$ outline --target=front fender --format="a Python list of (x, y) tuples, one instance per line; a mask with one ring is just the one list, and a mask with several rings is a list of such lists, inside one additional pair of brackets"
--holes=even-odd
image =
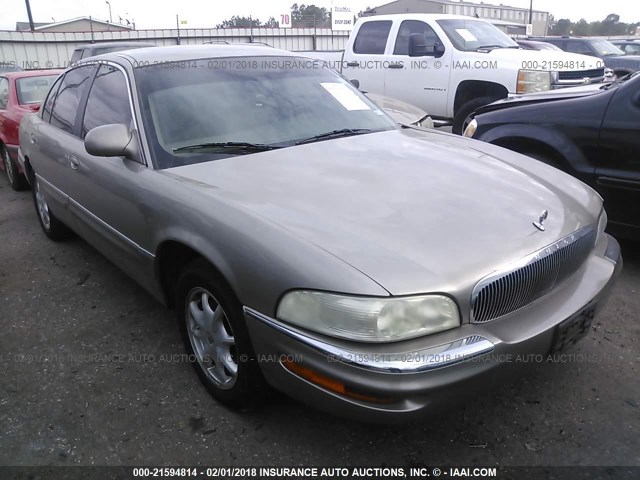
[(573, 170), (588, 175), (594, 173), (594, 167), (590, 164), (582, 151), (570, 138), (560, 131), (554, 130), (540, 125), (522, 124), (505, 124), (488, 130), (475, 138), (482, 141), (493, 144), (500, 144), (506, 140), (511, 143), (518, 140), (529, 143), (535, 143), (542, 144), (559, 154)]

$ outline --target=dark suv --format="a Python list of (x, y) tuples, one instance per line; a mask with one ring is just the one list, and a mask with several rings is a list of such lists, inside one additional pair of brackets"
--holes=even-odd
[(154, 47), (157, 46), (151, 43), (139, 42), (103, 42), (99, 43), (82, 45), (75, 49), (70, 60), (71, 65), (79, 61), (79, 60), (94, 56), (117, 51), (134, 49), (139, 48)]
[(611, 43), (618, 47), (627, 55), (640, 55), (640, 39), (628, 39), (626, 40), (611, 40)]
[(634, 72), (640, 70), (640, 56), (630, 55), (625, 55), (625, 52), (606, 40), (598, 38), (582, 37), (541, 37), (539, 38), (531, 38), (531, 40), (543, 41), (555, 45), (563, 50), (568, 52), (598, 57), (604, 61), (606, 67), (612, 69), (618, 78)]

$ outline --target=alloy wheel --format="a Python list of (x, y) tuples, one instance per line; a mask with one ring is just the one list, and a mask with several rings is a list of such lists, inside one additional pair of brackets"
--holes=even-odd
[(185, 306), (185, 314), (188, 336), (197, 360), (209, 380), (221, 389), (232, 389), (236, 383), (238, 375), (238, 368), (237, 349), (235, 339), (224, 309), (212, 294), (204, 288), (196, 287), (189, 292)]

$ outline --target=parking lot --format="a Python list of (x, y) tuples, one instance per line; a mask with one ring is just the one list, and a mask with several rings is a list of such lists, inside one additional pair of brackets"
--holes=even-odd
[(625, 266), (606, 307), (587, 338), (571, 350), (568, 362), (531, 362), (526, 374), (449, 412), (403, 426), (370, 426), (324, 414), (277, 394), (263, 410), (240, 414), (222, 407), (209, 396), (190, 365), (180, 359), (184, 352), (174, 316), (86, 243), (77, 238), (61, 243), (51, 243), (40, 230), (29, 192), (12, 192), (3, 177), (0, 186), (0, 316), (3, 325), (0, 340), (0, 367), (3, 371), (0, 407), (0, 463), (6, 465), (119, 465), (123, 464), (296, 465), (410, 465), (446, 464), (479, 465), (640, 465), (640, 387), (638, 365), (640, 355), (640, 244), (622, 243)]

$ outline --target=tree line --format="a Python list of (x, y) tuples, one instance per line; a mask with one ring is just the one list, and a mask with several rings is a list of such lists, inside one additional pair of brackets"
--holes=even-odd
[(574, 22), (566, 18), (555, 20), (551, 14), (549, 17), (549, 35), (559, 35), (563, 36), (567, 35), (580, 36), (615, 36), (634, 35), (637, 29), (640, 25), (640, 22), (630, 23), (619, 22), (620, 16), (616, 14), (610, 14), (604, 20), (588, 22), (584, 19)]

